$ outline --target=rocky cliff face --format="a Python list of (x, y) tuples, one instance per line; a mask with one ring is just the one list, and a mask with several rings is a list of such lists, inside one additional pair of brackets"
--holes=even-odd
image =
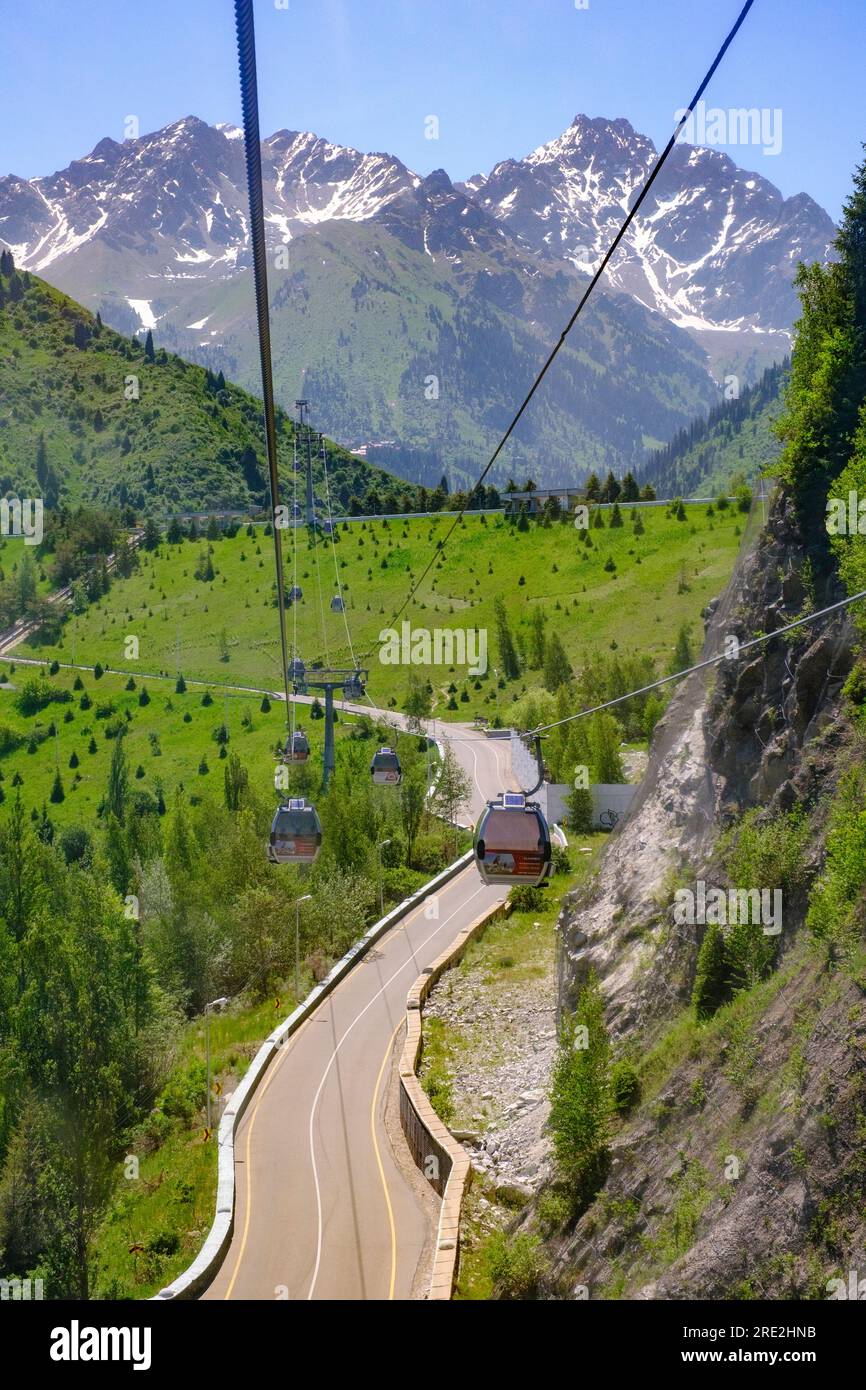
[[(715, 778), (717, 810), (722, 817), (755, 805), (784, 811), (799, 803), (811, 804), (824, 788), (841, 743), (840, 694), (852, 661), (853, 628), (844, 610), (746, 653), (741, 661), (723, 665), (706, 714), (710, 737), (709, 757)], [(758, 631), (772, 632), (813, 609), (820, 609), (840, 600), (844, 593), (832, 573), (811, 581), (811, 593), (807, 593), (810, 566), (791, 506), (781, 499), (771, 511), (759, 548), (735, 579), (736, 600), (728, 630), (743, 644)]]
[[(810, 815), (809, 874), (820, 866), (826, 803), (842, 768), (864, 752), (844, 713), (841, 690), (852, 660), (852, 632), (844, 612), (813, 623), (687, 681), (675, 696), (657, 733), (641, 801), (611, 842), (593, 888), (565, 904), (561, 918), (560, 1001), (568, 1005), (591, 967), (599, 975), (607, 1000), (607, 1021), (617, 1049), (637, 1063), (643, 1082), (643, 1098), (613, 1139), (610, 1170), (601, 1194), (580, 1220), (550, 1238), (553, 1295), (634, 1298), (828, 1297), (828, 1281), (864, 1263), (866, 1012), (857, 971), (828, 972), (804, 929), (805, 893), (788, 895), (779, 968), (706, 1026), (695, 1025), (689, 1002), (702, 926), (675, 927), (671, 906), (675, 884), (715, 879), (719, 835), (729, 820), (754, 807), (773, 818), (799, 803)], [(708, 612), (707, 654), (720, 650), (731, 635), (744, 642), (837, 599), (833, 577), (814, 583), (792, 512), (783, 498), (775, 502), (760, 540), (745, 555), (727, 592)]]

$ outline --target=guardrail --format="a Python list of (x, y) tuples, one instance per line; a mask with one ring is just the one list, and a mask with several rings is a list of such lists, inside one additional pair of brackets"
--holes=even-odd
[(488, 910), (460, 932), (450, 947), (418, 977), (407, 995), (406, 1016), (406, 1036), (401, 1054), (399, 1069), (401, 1126), (416, 1164), (442, 1199), (428, 1297), (431, 1301), (448, 1301), (451, 1297), (459, 1263), (459, 1223), (464, 1196), (471, 1179), (471, 1163), (465, 1151), (436, 1113), (417, 1076), (417, 1067), (422, 1047), (422, 1010), (426, 998), (444, 971), (459, 961), (471, 940), (482, 932), (493, 918), (510, 913), (510, 904), (503, 902)]
[(458, 859), (377, 922), (334, 966), (329, 974), (262, 1044), (240, 1084), (229, 1099), (220, 1121), (218, 1140), (218, 1175), (215, 1216), (209, 1233), (197, 1257), (187, 1269), (153, 1297), (157, 1300), (170, 1300), (195, 1297), (210, 1283), (220, 1266), (231, 1241), (234, 1225), (235, 1197), (234, 1144), (238, 1125), (266, 1070), (281, 1048), (298, 1028), (366, 953), (368, 949), (432, 892), (458, 875), (474, 859), (471, 850)]

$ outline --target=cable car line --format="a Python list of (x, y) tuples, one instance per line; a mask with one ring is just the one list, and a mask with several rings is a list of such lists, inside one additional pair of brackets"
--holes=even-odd
[[(278, 522), (279, 488), (272, 364), (269, 320), (260, 138), (259, 130), (254, 23), (252, 0), (235, 0), (235, 9), (250, 217), (250, 237), (252, 249), (256, 311), (263, 393), (263, 404), (270, 487), (281, 648), (288, 726), (290, 698), (290, 679), (287, 644), (282, 548)], [(273, 819), (267, 850), (268, 859), (275, 863), (312, 864), (318, 855), (322, 840), (322, 827), (315, 807), (300, 798), (293, 798), (278, 805)]]
[(336, 550), (335, 529), (331, 507), (330, 490), (327, 463), (327, 453), (323, 433), (320, 437), (321, 445), (321, 453), (325, 486), (325, 495), (331, 539), (331, 545), (334, 563), (337, 594), (339, 601), (339, 610), (343, 615), (346, 634), (351, 661), (353, 666), (357, 665), (349, 626), (348, 617), (339, 571), (339, 563)]
[(253, 260), (253, 273), (263, 398), (263, 409), (269, 478), (283, 673), (287, 715), (290, 701), (281, 536), (277, 520), (279, 501), (279, 486), (267, 275), (254, 27), (252, 0), (235, 0), (235, 11), (250, 218), (250, 238)]
[(680, 671), (663, 677), (656, 681), (593, 707), (548, 724), (536, 726), (527, 736), (536, 736), (563, 725), (608, 709), (625, 701), (650, 692), (693, 673), (725, 661), (738, 659), (742, 653), (800, 627), (808, 624), (819, 618), (857, 602), (866, 599), (866, 590), (835, 603), (764, 635), (739, 645), (736, 659), (725, 653), (719, 653)]
[[(297, 478), (297, 431), (293, 428), (293, 462), (292, 507), (293, 556), (293, 593), (297, 587), (297, 533), (298, 529)], [(292, 649), (293, 666), (297, 659), (297, 608), (296, 603), (293, 599), (292, 606), (293, 632)], [(293, 698), (292, 702), (291, 727), (292, 745), (294, 745), (296, 729), (296, 703)]]
[(471, 490), (466, 494), (466, 501), (458, 511), (444, 538), (434, 550), (427, 565), (417, 581), (412, 584), (405, 598), (390, 620), (389, 627), (393, 627), (429, 573), (435, 563), (442, 555), (452, 535), (468, 507), (471, 494), (481, 486), (515, 429), (562, 347), (591, 294), (634, 219), (673, 148), (683, 128), (703, 94), (755, 1), (747, 0), (664, 149), (658, 157), (639, 194), (591, 279), (574, 311), (542, 366), (529, 390)]
[[(290, 703), (289, 687), (305, 679), (295, 643), (290, 674), (287, 649), (281, 542), (276, 522), (279, 493), (265, 251), (263, 199), (252, 0), (235, 0), (257, 319), (261, 363), (265, 425), (271, 495), (281, 643), (287, 710)], [(551, 873), (552, 853), (549, 826), (539, 806), (521, 794), (503, 792), (495, 802), (488, 802), (476, 828), (474, 844), (476, 863), (485, 883), (523, 883), (540, 885)], [(468, 507), (470, 497), (483, 483), (537, 392), (589, 298), (640, 209), (679, 136), (755, 1), (747, 1), (667, 144), (659, 156), (566, 325), (480, 475), (418, 579), (413, 582), (391, 621), (393, 627), (440, 557)], [(275, 862), (313, 863), (322, 842), (321, 824), (315, 808), (302, 799), (292, 799), (278, 806), (271, 830), (267, 856)], [(399, 760), (392, 749), (380, 749), (371, 762), (373, 780), (400, 781)], [(316, 523), (313, 510), (312, 525), (324, 651), (328, 655)], [(333, 734), (326, 716), (325, 783), (333, 757)], [(308, 511), (311, 485), (311, 430), (306, 423)], [(326, 688), (328, 713), (332, 708), (334, 670), (323, 683)], [(362, 674), (356, 666), (350, 687), (364, 689)], [(292, 592), (293, 607), (300, 596), (296, 574)], [(538, 748), (542, 729), (555, 727), (555, 723), (532, 731)], [(329, 528), (334, 534), (328, 489)]]

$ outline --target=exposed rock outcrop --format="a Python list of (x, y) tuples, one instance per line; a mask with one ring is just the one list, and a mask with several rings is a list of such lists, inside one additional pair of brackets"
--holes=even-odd
[[(675, 882), (714, 881), (719, 836), (731, 821), (755, 807), (769, 820), (800, 804), (812, 817), (807, 869), (820, 867), (826, 804), (858, 738), (843, 710), (842, 688), (852, 663), (853, 627), (842, 609), (689, 678), (674, 696), (654, 741), (646, 783), (628, 819), (612, 838), (593, 886), (566, 901), (561, 918), (560, 1002), (569, 1005), (590, 968), (598, 972), (606, 998), (608, 1026), (617, 1046), (638, 1059), (657, 1049), (640, 1104), (612, 1141), (610, 1170), (602, 1192), (580, 1221), (548, 1240), (553, 1264), (549, 1292), (566, 1297), (583, 1284), (594, 1298), (826, 1297), (827, 1280), (865, 1263), (866, 1008), (856, 970), (829, 974), (802, 927), (806, 900), (792, 896), (778, 969), (749, 995), (746, 1006), (700, 1030), (685, 1023), (702, 927), (674, 927), (671, 909)], [(778, 497), (758, 542), (745, 550), (729, 588), (707, 611), (706, 656), (721, 651), (732, 636), (742, 644), (842, 598), (831, 572), (816, 581), (789, 505)]]

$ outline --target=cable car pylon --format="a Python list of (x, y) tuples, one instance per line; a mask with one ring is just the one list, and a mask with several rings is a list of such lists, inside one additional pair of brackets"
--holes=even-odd
[(306, 443), (305, 488), (305, 501), (306, 523), (309, 528), (315, 529), (316, 523), (312, 467), (312, 454), (309, 419), (309, 400), (305, 398), (295, 400), (295, 405), (298, 412), (298, 427)]
[(332, 775), (335, 770), (334, 718), (334, 692), (339, 691), (344, 699), (359, 700), (364, 697), (369, 673), (368, 668), (339, 668), (307, 667), (297, 656), (292, 663), (289, 674), (294, 694), (307, 695), (311, 689), (323, 692), (325, 697), (325, 736), (323, 762), (323, 790), (327, 790)]

